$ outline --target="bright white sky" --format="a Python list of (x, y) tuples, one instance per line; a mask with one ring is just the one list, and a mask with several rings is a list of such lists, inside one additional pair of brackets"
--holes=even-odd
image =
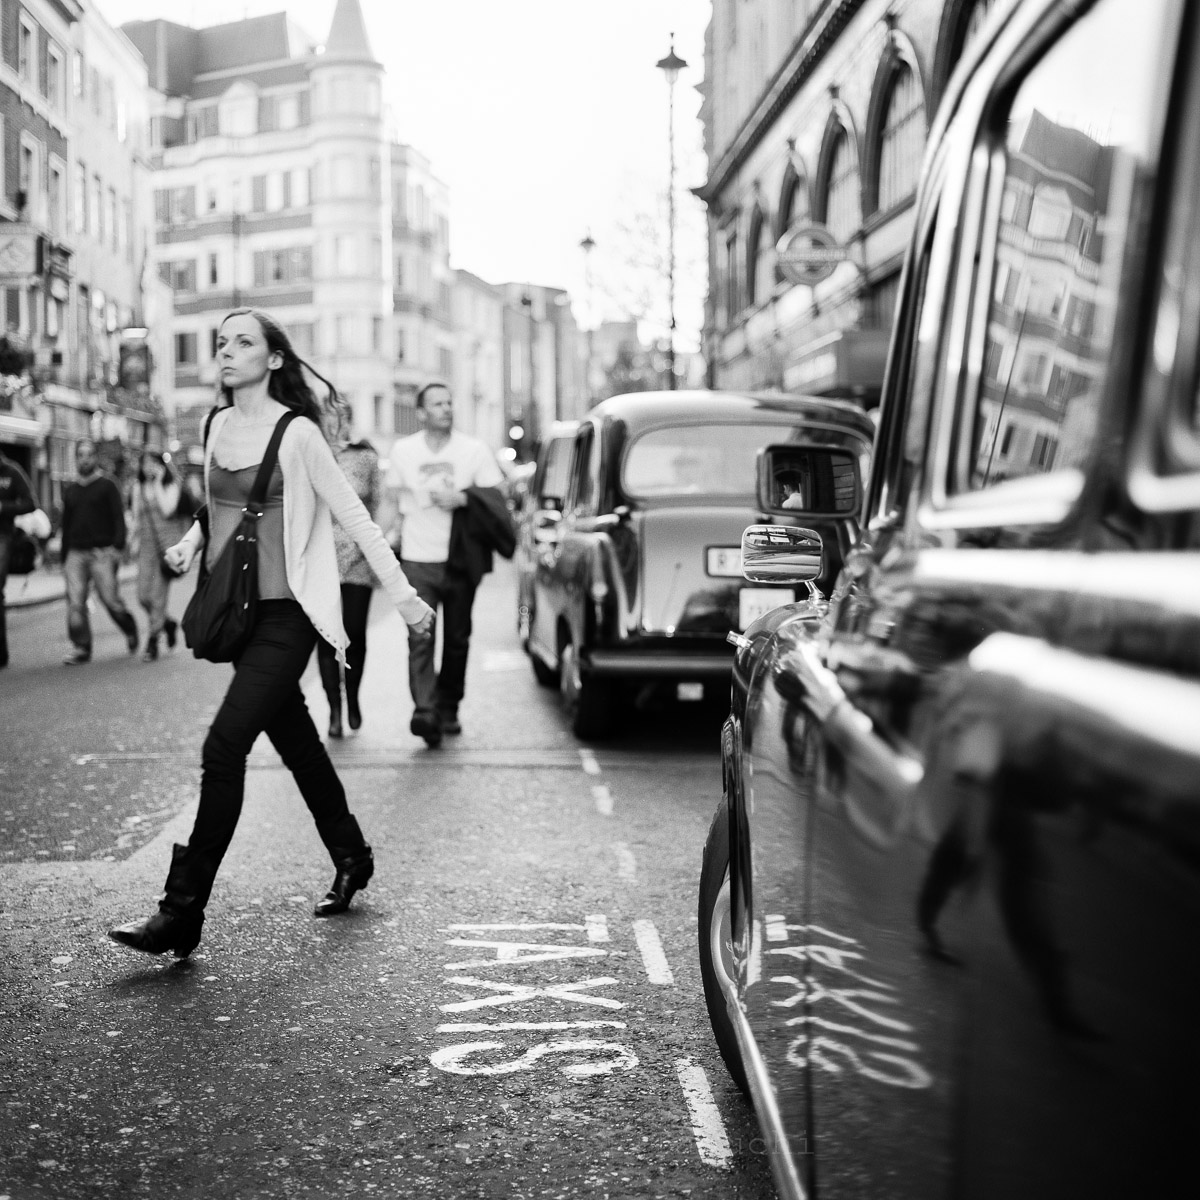
[[(703, 0), (361, 0), (373, 51), (387, 69), (387, 88), (399, 138), (430, 157), (435, 171), (451, 188), (451, 262), (493, 282), (526, 281), (568, 289), (581, 324), (639, 307), (635, 294), (655, 291), (647, 334), (666, 318), (665, 283), (643, 264), (656, 254), (665, 261), (668, 87), (654, 64), (668, 53), (670, 33), (675, 32), (676, 52), (689, 63), (675, 87), (677, 182), (676, 314), (680, 348), (696, 348), (705, 286), (704, 209), (687, 191), (706, 177), (698, 115), (704, 32), (712, 6)], [(95, 0), (111, 24), (162, 17), (197, 27), (285, 10), (320, 42), (329, 31), (336, 0)], [(580, 241), (590, 229), (593, 238), (591, 308)], [(660, 230), (662, 245), (650, 244)]]

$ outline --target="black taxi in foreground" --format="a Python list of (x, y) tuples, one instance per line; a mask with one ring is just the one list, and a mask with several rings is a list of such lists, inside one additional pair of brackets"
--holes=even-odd
[[(954, 80), (930, 137), (893, 336), (861, 535), (827, 600), (781, 607), (743, 633), (722, 749), (725, 797), (706, 844), (699, 899), (700, 954), (711, 1021), (729, 1069), (751, 1096), (782, 1196), (1091, 1198), (1200, 1196), (1200, 552), (1200, 5), (1173, 0), (1032, 1), (999, 6)], [(800, 584), (814, 573), (811, 534), (751, 527), (744, 536), (746, 578)]]
[(666, 685), (682, 698), (700, 698), (706, 686), (728, 690), (733, 654), (725, 638), (796, 595), (792, 582), (747, 586), (741, 571), (741, 534), (756, 519), (816, 528), (825, 546), (818, 579), (831, 584), (857, 534), (863, 476), (875, 425), (857, 407), (843, 401), (696, 391), (623, 395), (601, 402), (573, 430), (559, 425), (544, 447), (520, 541), (533, 551), (522, 556), (518, 625), (539, 682), (557, 686), (574, 731), (581, 738), (603, 737), (630, 707), (635, 694)]

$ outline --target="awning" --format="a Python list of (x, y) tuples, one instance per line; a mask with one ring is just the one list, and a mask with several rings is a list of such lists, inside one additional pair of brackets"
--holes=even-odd
[(851, 328), (837, 331), (799, 348), (790, 356), (784, 371), (784, 388), (790, 392), (824, 396), (857, 398), (877, 396), (882, 386), (890, 335), (888, 331)]
[(35, 420), (0, 413), (0, 442), (33, 446), (41, 444), (43, 433), (41, 425)]

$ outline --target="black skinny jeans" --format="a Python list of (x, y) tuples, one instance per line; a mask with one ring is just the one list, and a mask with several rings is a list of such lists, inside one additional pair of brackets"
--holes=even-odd
[[(356, 704), (365, 665), (367, 625), (373, 586), (342, 582), (341, 589), (343, 623), (350, 641), (346, 650), (345, 690), (348, 704)], [(318, 664), (323, 687), (333, 712), (341, 712), (341, 673), (334, 648), (323, 638), (318, 638), (317, 645)]]
[(291, 600), (260, 600), (251, 639), (235, 664), (234, 678), (203, 744), (200, 803), (187, 850), (216, 869), (232, 838), (242, 809), (247, 756), (260, 733), (265, 732), (294, 778), (327, 847), (344, 846), (347, 828), (353, 828), (355, 841), (362, 842), (349, 812), (345, 792), (307, 708), (299, 683), (318, 635), (297, 601)]

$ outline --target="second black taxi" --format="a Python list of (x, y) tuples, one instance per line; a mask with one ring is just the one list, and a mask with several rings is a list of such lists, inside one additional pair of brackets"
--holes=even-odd
[(665, 687), (681, 699), (697, 699), (714, 686), (726, 695), (733, 665), (727, 634), (745, 629), (761, 615), (797, 597), (793, 585), (745, 586), (741, 560), (741, 531), (756, 522), (812, 528), (824, 547), (816, 584), (830, 586), (857, 535), (862, 483), (874, 432), (872, 420), (849, 402), (784, 396), (691, 391), (629, 394), (600, 402), (578, 425), (547, 441), (522, 536), (529, 552), (522, 556), (519, 628), (540, 683), (558, 687), (575, 735), (588, 740), (609, 735), (636, 695)]

